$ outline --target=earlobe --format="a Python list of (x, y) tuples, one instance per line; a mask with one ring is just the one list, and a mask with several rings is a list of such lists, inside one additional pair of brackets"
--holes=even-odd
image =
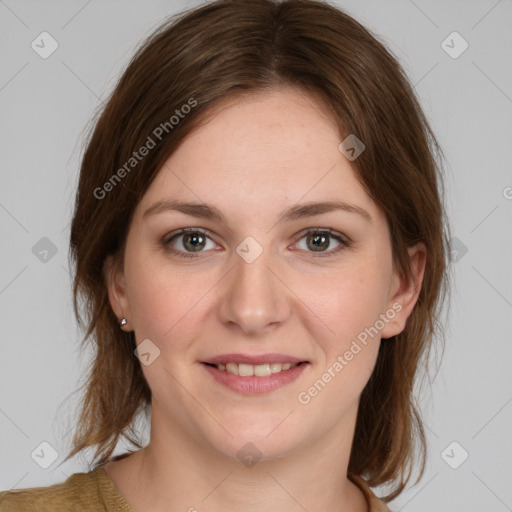
[(391, 291), (391, 295), (385, 315), (389, 317), (388, 321), (381, 332), (381, 338), (384, 339), (390, 338), (400, 333), (405, 329), (406, 323), (416, 304), (421, 290), (426, 265), (427, 251), (424, 242), (420, 242), (408, 249), (409, 256), (411, 264), (411, 269), (413, 278), (411, 279), (406, 275), (399, 276), (397, 272), (393, 277), (393, 285)]
[(119, 325), (122, 330), (130, 331), (128, 319), (130, 318), (129, 309), (126, 297), (125, 288), (124, 277), (121, 270), (118, 267), (117, 260), (110, 254), (106, 259), (103, 268), (104, 277), (108, 292), (109, 300), (114, 313), (118, 319)]

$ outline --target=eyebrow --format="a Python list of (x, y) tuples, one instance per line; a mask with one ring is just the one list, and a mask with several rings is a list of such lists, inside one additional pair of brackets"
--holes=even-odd
[[(278, 219), (277, 224), (297, 220), (334, 211), (342, 211), (357, 214), (361, 216), (367, 221), (371, 223), (371, 216), (366, 210), (358, 206), (341, 201), (325, 201), (321, 202), (311, 202), (293, 206), (281, 213)], [(177, 211), (195, 217), (219, 221), (224, 224), (227, 224), (226, 219), (222, 212), (214, 206), (206, 203), (184, 202), (176, 200), (159, 201), (150, 206), (143, 214), (143, 219), (163, 212), (170, 211)]]

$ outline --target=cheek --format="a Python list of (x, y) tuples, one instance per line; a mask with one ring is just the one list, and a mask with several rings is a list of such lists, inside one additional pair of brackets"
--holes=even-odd
[(294, 289), (298, 295), (309, 308), (311, 318), (317, 318), (316, 324), (325, 334), (322, 338), (322, 343), (327, 351), (337, 351), (341, 350), (362, 332), (375, 325), (386, 303), (388, 278), (386, 271), (380, 265), (376, 265), (361, 258), (357, 263), (333, 271), (321, 277), (317, 276), (305, 277), (303, 273), (295, 284)]
[(207, 304), (210, 296), (209, 292), (220, 278), (213, 274), (195, 272), (188, 268), (180, 269), (166, 261), (165, 257), (150, 255), (142, 252), (138, 254), (134, 251), (125, 262), (125, 270), (128, 277), (129, 287), (128, 299), (138, 341), (147, 338), (154, 340), (159, 345), (170, 339), (177, 344), (182, 339), (187, 339), (186, 332), (190, 327), (201, 325), (200, 316)]
[[(310, 309), (321, 314), (323, 322), (328, 328), (316, 331), (315, 340), (318, 344), (320, 353), (318, 359), (320, 363), (310, 383), (311, 387), (302, 391), (301, 399), (315, 401), (315, 407), (321, 410), (326, 420), (338, 421), (341, 413), (356, 402), (372, 374), (378, 355), (380, 344), (380, 333), (376, 325), (385, 302), (386, 278), (365, 265), (365, 273), (349, 272), (339, 276), (337, 282), (329, 281), (330, 285), (324, 287), (325, 292)], [(309, 300), (315, 300), (312, 293)]]
[(303, 390), (302, 399), (314, 401), (326, 420), (338, 421), (339, 414), (352, 404), (356, 402), (372, 373), (376, 362), (380, 345), (380, 334), (374, 327), (385, 304), (387, 276), (380, 265), (363, 264), (361, 259), (359, 264), (348, 267), (329, 279), (324, 280), (323, 292), (316, 294), (310, 293), (305, 302), (312, 304), (311, 309), (321, 317), (322, 321), (328, 328), (318, 328), (314, 336), (319, 348), (318, 357), (319, 365), (311, 382), (311, 388)]

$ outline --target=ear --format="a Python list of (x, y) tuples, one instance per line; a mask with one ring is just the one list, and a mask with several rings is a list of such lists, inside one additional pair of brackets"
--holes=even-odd
[[(405, 328), (407, 320), (412, 312), (420, 293), (426, 264), (427, 252), (424, 242), (420, 242), (408, 249), (409, 256), (413, 277), (412, 281), (407, 275), (398, 275), (398, 271), (394, 272), (392, 283), (390, 290), (390, 298), (385, 315), (389, 318), (381, 332), (381, 338), (386, 339), (401, 333)], [(391, 318), (391, 312), (395, 313)]]
[(120, 323), (122, 318), (126, 318), (127, 322), (121, 329), (127, 332), (132, 330), (131, 323), (131, 317), (128, 299), (127, 298), (124, 274), (120, 266), (118, 258), (110, 254), (106, 259), (103, 266), (103, 273), (108, 292), (109, 300), (114, 313)]

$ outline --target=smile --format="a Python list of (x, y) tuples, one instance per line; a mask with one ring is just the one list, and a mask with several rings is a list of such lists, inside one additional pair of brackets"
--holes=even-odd
[(256, 365), (252, 365), (243, 363), (219, 363), (217, 364), (205, 363), (200, 364), (210, 375), (216, 382), (235, 392), (246, 395), (256, 395), (270, 392), (287, 385), (298, 379), (304, 370), (311, 365), (307, 362), (302, 362), (298, 363), (264, 363)]
[(228, 363), (224, 364), (221, 363), (215, 366), (221, 371), (226, 371), (231, 374), (246, 377), (252, 376), (254, 375), (260, 377), (267, 377), (273, 374), (288, 370), (298, 365), (298, 363), (293, 364), (289, 363), (267, 363), (255, 365), (247, 364)]

